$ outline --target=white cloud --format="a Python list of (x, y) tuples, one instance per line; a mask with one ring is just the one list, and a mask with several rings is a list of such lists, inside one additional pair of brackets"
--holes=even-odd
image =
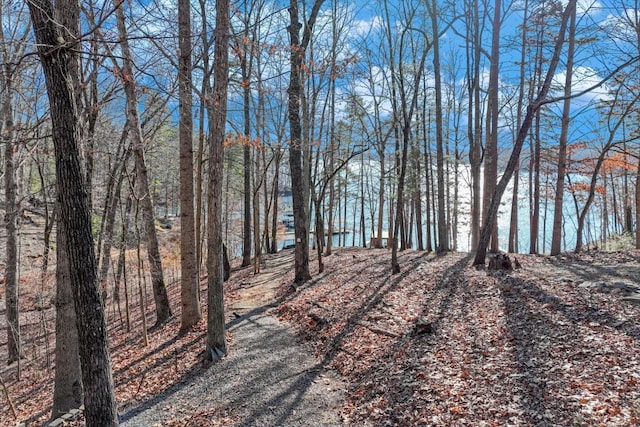
[(602, 9), (602, 5), (599, 1), (589, 0), (579, 0), (577, 3), (577, 11), (578, 15), (582, 15), (587, 14), (591, 15), (600, 13)]
[(367, 19), (356, 19), (353, 24), (352, 28), (352, 32), (353, 36), (360, 37), (365, 37), (378, 30), (383, 27), (383, 21), (382, 17), (378, 16), (372, 16)]
[(634, 8), (622, 8), (621, 6), (619, 14), (609, 14), (600, 22), (599, 26), (611, 36), (619, 41), (623, 41), (627, 42), (636, 43), (637, 39), (636, 29), (635, 27), (637, 22), (640, 21), (640, 12)]
[(382, 115), (390, 115), (392, 110), (389, 94), (389, 84), (390, 72), (388, 68), (384, 68), (377, 66), (372, 66), (368, 75), (354, 80), (350, 85), (348, 91), (362, 99), (364, 104), (371, 114), (373, 114), (373, 106), (377, 104)]
[[(599, 1), (595, 0), (577, 0), (577, 11), (578, 15), (590, 14), (594, 14), (598, 13), (602, 9), (602, 5)], [(561, 0), (564, 7), (568, 6), (569, 0)]]
[[(573, 69), (572, 88), (572, 93), (575, 94), (588, 90), (601, 82), (602, 78), (597, 71), (590, 67), (584, 66), (580, 66)], [(588, 101), (603, 101), (611, 98), (608, 86), (605, 84), (593, 90), (582, 96)], [(566, 70), (558, 73), (554, 76), (554, 84), (560, 87), (564, 87), (566, 80)], [(556, 95), (560, 95), (559, 91)]]

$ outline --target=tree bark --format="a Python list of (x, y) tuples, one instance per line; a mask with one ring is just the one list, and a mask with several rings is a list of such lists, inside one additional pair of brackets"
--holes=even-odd
[(482, 229), (473, 264), (476, 265), (485, 265), (486, 253), (491, 233), (501, 200), (508, 183), (511, 179), (515, 170), (521, 151), (530, 128), (535, 114), (544, 103), (551, 86), (552, 80), (558, 64), (560, 60), (560, 56), (565, 39), (565, 33), (570, 16), (576, 6), (576, 0), (570, 0), (563, 13), (560, 27), (554, 48), (554, 52), (549, 64), (544, 82), (535, 100), (527, 106), (527, 111), (517, 135), (515, 143), (503, 175), (498, 183), (492, 196), (488, 216), (484, 222)]
[(180, 114), (179, 123), (180, 167), (180, 235), (181, 273), (181, 302), (182, 306), (180, 331), (185, 332), (200, 321), (202, 315), (199, 299), (199, 281), (196, 257), (196, 236), (194, 202), (193, 132), (192, 74), (191, 11), (191, 4), (189, 0), (178, 0), (179, 58), (178, 70), (179, 88), (179, 106)]
[(471, 177), (471, 208), (470, 219), (471, 247), (476, 247), (479, 240), (482, 208), (481, 197), (481, 165), (483, 160), (481, 123), (482, 119), (481, 106), (480, 73), (481, 69), (480, 62), (482, 50), (481, 41), (481, 26), (480, 13), (477, 1), (466, 1), (465, 7), (468, 20), (466, 25), (468, 37), (472, 41), (468, 44), (471, 49), (467, 56), (467, 75), (469, 100), (468, 121), (469, 157)]
[[(498, 141), (499, 89), (500, 34), (501, 26), (501, 0), (495, 0), (494, 4), (493, 27), (488, 94), (487, 125), (485, 152), (484, 158), (485, 162), (484, 174), (483, 205), (483, 220), (486, 220), (491, 196), (494, 192), (497, 181)], [(491, 231), (491, 252), (497, 252), (498, 248), (498, 239), (496, 219), (492, 220), (494, 225)]]
[(289, 157), (293, 202), (295, 237), (295, 273), (294, 282), (300, 283), (311, 279), (309, 268), (309, 255), (308, 226), (305, 197), (302, 148), (302, 130), (300, 118), (300, 100), (303, 88), (301, 82), (302, 65), (307, 47), (310, 41), (311, 33), (321, 6), (324, 0), (315, 0), (309, 19), (304, 29), (302, 41), (299, 32), (302, 25), (299, 21), (297, 0), (290, 0), (289, 14), (291, 22), (288, 28), (291, 44), (290, 64), (291, 68), (290, 81), (288, 91), (288, 112), (290, 132), (290, 150)]
[(412, 202), (415, 210), (416, 224), (417, 250), (421, 251), (425, 250), (424, 249), (422, 210), (421, 174), (422, 176), (421, 168), (419, 143), (416, 138), (413, 142), (412, 151), (413, 175), (413, 179), (414, 193)]
[(160, 325), (166, 322), (172, 315), (163, 276), (162, 264), (156, 230), (152, 196), (149, 190), (147, 166), (144, 157), (144, 139), (140, 123), (138, 109), (138, 99), (133, 71), (133, 58), (129, 47), (127, 30), (125, 21), (124, 4), (118, 0), (114, 0), (114, 6), (116, 10), (117, 25), (120, 38), (120, 44), (123, 60), (120, 75), (127, 100), (127, 116), (133, 139), (133, 151), (135, 159), (138, 194), (136, 195), (141, 207), (146, 237), (146, 246), (152, 282), (152, 286), (156, 312), (156, 325)]
[(559, 140), (556, 185), (554, 204), (554, 215), (550, 255), (559, 255), (561, 251), (562, 235), (563, 205), (563, 200), (565, 188), (564, 184), (567, 167), (567, 148), (569, 127), (571, 108), (571, 96), (573, 73), (574, 54), (575, 48), (576, 18), (576, 10), (574, 9), (570, 19), (568, 38), (568, 45), (566, 73), (564, 93), (565, 99), (563, 105), (563, 110), (561, 122), (561, 132)]
[(271, 241), (270, 253), (275, 254), (278, 250), (278, 241), (277, 236), (279, 219), (278, 221), (279, 207), (279, 186), (280, 166), (282, 155), (282, 153), (279, 142), (274, 151), (274, 172), (273, 183), (271, 193), (272, 203), (273, 207), (272, 212)]
[[(111, 257), (115, 227), (115, 222), (118, 205), (120, 204), (120, 199), (122, 184), (126, 175), (126, 169), (131, 154), (131, 150), (127, 148), (122, 157), (112, 170), (113, 172), (110, 176), (108, 188), (112, 189), (108, 192), (109, 196), (105, 202), (104, 217), (104, 230), (102, 242), (102, 253), (101, 262), (99, 266), (99, 280), (102, 285), (108, 281), (108, 274), (112, 260)], [(123, 131), (122, 142), (127, 138), (128, 131)]]
[(71, 45), (59, 31), (56, 23), (52, 20), (53, 8), (49, 0), (34, 0), (28, 3), (36, 39), (38, 52), (44, 72), (52, 120), (52, 138), (54, 143), (58, 196), (67, 249), (79, 341), (79, 351), (84, 389), (85, 417), (87, 426), (118, 426), (118, 420), (110, 362), (106, 323), (97, 280), (97, 270), (88, 205), (88, 197), (80, 162), (78, 134), (78, 119), (71, 88), (69, 84), (68, 51)]
[(302, 88), (300, 75), (304, 52), (300, 45), (299, 32), (301, 25), (298, 19), (298, 7), (297, 0), (291, 0), (289, 11), (291, 20), (289, 28), (291, 43), (291, 71), (288, 92), (290, 139), (289, 162), (290, 166), (294, 223), (295, 248), (294, 255), (295, 275), (294, 279), (295, 283), (304, 282), (310, 279), (309, 266), (307, 218), (305, 204), (304, 190), (302, 186), (303, 178), (302, 155), (302, 132), (300, 120), (300, 99)]
[(65, 228), (59, 219), (56, 237), (57, 241), (56, 295), (55, 299), (56, 315), (56, 337), (55, 358), (56, 362), (54, 387), (53, 404), (51, 415), (51, 419), (55, 419), (72, 409), (81, 407), (83, 399), (82, 375), (79, 354), (79, 344), (72, 290), (70, 279), (69, 261), (67, 254)]
[(216, 17), (214, 59), (214, 82), (212, 103), (208, 106), (209, 116), (209, 138), (210, 160), (208, 191), (208, 207), (209, 215), (207, 224), (208, 236), (207, 240), (208, 300), (206, 351), (212, 361), (225, 356), (227, 351), (226, 345), (223, 285), (224, 279), (223, 238), (222, 220), (223, 150), (227, 109), (227, 86), (229, 78), (229, 69), (228, 52), (230, 33), (229, 0), (216, 0)]
[[(70, 273), (70, 264), (67, 246), (66, 230), (59, 214), (61, 208), (58, 201), (54, 209), (54, 215), (57, 219), (56, 242), (56, 296), (55, 300), (56, 316), (55, 376), (53, 402), (51, 417), (53, 419), (73, 408), (79, 408), (84, 398), (83, 392), (81, 363), (79, 353), (79, 340), (76, 314), (73, 298), (73, 291)], [(56, 13), (60, 22), (64, 27), (66, 32), (76, 39), (80, 33), (79, 2), (72, 0), (61, 0), (56, 3)], [(78, 54), (70, 51), (67, 56), (67, 62), (73, 90), (74, 102), (79, 112), (81, 107), (80, 96), (80, 63)], [(86, 188), (90, 188), (90, 164), (85, 163)], [(91, 206), (91, 196), (89, 192), (87, 204), (90, 212)]]
[(436, 134), (436, 158), (438, 198), (438, 244), (437, 249), (438, 253), (446, 253), (449, 249), (449, 242), (447, 229), (446, 216), (447, 207), (445, 203), (445, 178), (443, 149), (442, 100), (441, 73), (439, 49), (439, 32), (437, 8), (437, 4), (436, 0), (432, 0), (430, 13), (433, 35), (433, 61), (434, 69), (435, 91)]
[[(251, 247), (252, 243), (251, 228), (252, 217), (251, 208), (252, 200), (251, 185), (252, 175), (251, 152), (251, 144), (245, 143), (243, 147), (243, 164), (244, 168), (243, 175), (243, 237), (242, 268), (251, 265)], [(246, 138), (250, 138), (251, 125), (250, 108), (251, 94), (250, 79), (252, 61), (249, 60), (247, 51), (253, 48), (244, 43), (245, 40), (249, 42), (249, 23), (245, 21), (244, 34), (243, 40), (238, 48), (241, 52), (239, 58), (242, 76), (243, 96), (243, 117), (244, 133)], [(254, 209), (258, 208), (254, 203)], [(258, 257), (257, 252), (254, 256)]]
[(19, 317), (17, 270), (18, 264), (17, 220), (18, 216), (16, 174), (16, 155), (17, 145), (14, 140), (15, 136), (14, 128), (12, 98), (13, 94), (12, 81), (12, 68), (6, 57), (2, 75), (3, 91), (2, 113), (4, 117), (3, 141), (5, 145), (4, 179), (5, 187), (5, 204), (6, 252), (5, 282), (6, 294), (5, 304), (7, 323), (7, 334), (8, 364), (18, 361), (21, 355), (21, 343)]
[(537, 111), (534, 118), (533, 130), (533, 155), (531, 159), (531, 166), (530, 170), (532, 174), (532, 192), (530, 192), (531, 207), (530, 210), (531, 214), (530, 219), (530, 243), (529, 254), (537, 254), (539, 251), (539, 244), (540, 202), (540, 171), (541, 149), (541, 137), (540, 133), (541, 119), (541, 112)]
[[(525, 0), (523, 8), (523, 20), (521, 42), (520, 71), (520, 80), (518, 96), (516, 124), (516, 129), (520, 128), (522, 121), (522, 107), (524, 102), (525, 92), (525, 63), (526, 57), (527, 35), (529, 8), (529, 1)], [(514, 173), (514, 180), (512, 201), (511, 208), (510, 225), (508, 249), (510, 253), (518, 253), (518, 210), (519, 212), (518, 200), (520, 164), (518, 161)]]

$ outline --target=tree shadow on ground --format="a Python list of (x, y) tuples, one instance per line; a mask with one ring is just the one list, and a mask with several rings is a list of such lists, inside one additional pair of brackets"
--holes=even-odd
[[(575, 397), (579, 380), (572, 377), (572, 372), (594, 369), (599, 376), (604, 366), (595, 369), (593, 357), (595, 344), (588, 344), (583, 341), (584, 329), (594, 328), (600, 333), (607, 333), (606, 328), (623, 334), (634, 340), (640, 339), (640, 327), (623, 321), (613, 313), (602, 307), (585, 304), (579, 301), (571, 303), (545, 290), (537, 282), (510, 276), (506, 282), (509, 286), (501, 291), (505, 309), (507, 326), (512, 343), (513, 358), (517, 363), (519, 388), (513, 392), (521, 395), (521, 405), (529, 425), (574, 425), (581, 417), (579, 401)], [(576, 266), (562, 266), (587, 279), (597, 277), (594, 272), (587, 272)], [(552, 418), (554, 413), (568, 418), (563, 419)], [(606, 384), (607, 380), (603, 377), (601, 383)], [(599, 268), (598, 275), (603, 273)]]
[[(420, 399), (409, 384), (416, 384), (416, 374), (421, 370), (416, 357), (404, 357), (419, 354), (423, 357), (430, 352), (433, 344), (441, 338), (440, 333), (446, 326), (448, 313), (457, 299), (465, 297), (467, 288), (462, 284), (465, 280), (463, 272), (471, 260), (472, 256), (466, 256), (443, 270), (437, 270), (438, 266), (428, 266), (434, 270), (429, 273), (429, 277), (437, 279), (431, 289), (425, 286), (421, 317), (429, 321), (430, 328), (429, 333), (417, 334), (407, 331), (396, 338), (388, 339), (386, 352), (378, 357), (379, 363), (374, 364), (358, 375), (362, 382), (379, 378), (384, 374), (384, 381), (379, 385), (372, 388), (367, 387), (356, 401), (362, 416), (368, 416), (368, 404), (383, 400), (382, 412), (386, 412), (382, 421), (396, 425), (403, 425), (426, 422), (425, 419), (418, 421), (423, 414), (412, 413), (412, 419), (406, 419), (402, 407), (410, 402)], [(386, 288), (386, 293), (396, 290), (409, 273), (422, 264), (431, 262), (439, 258), (425, 255), (411, 260), (403, 260), (403, 264), (408, 264), (409, 268), (401, 276), (391, 276), (392, 284)], [(376, 304), (380, 303), (384, 294), (380, 296), (363, 308), (362, 313), (372, 310)], [(393, 374), (387, 371), (388, 363), (401, 364)], [(349, 319), (350, 324), (357, 325), (357, 319)], [(429, 303), (437, 303), (435, 307)]]
[[(138, 402), (132, 404), (125, 405), (124, 410), (120, 416), (120, 422), (125, 422), (139, 414), (165, 400), (171, 396), (180, 392), (190, 385), (193, 381), (204, 376), (208, 370), (221, 366), (219, 363), (212, 363), (202, 359), (200, 362), (192, 365), (187, 371), (183, 372), (177, 380), (172, 382), (165, 390), (140, 403)], [(148, 370), (158, 369), (165, 365), (170, 365), (174, 358), (179, 358), (192, 351), (200, 352), (195, 346), (201, 346), (203, 351), (206, 337), (206, 332), (202, 332), (189, 341), (187, 345), (176, 349), (175, 352), (170, 353), (156, 360), (153, 364), (148, 367)], [(265, 315), (272, 305), (257, 308), (241, 316), (233, 319), (227, 322), (225, 326), (226, 330), (229, 330), (243, 321), (247, 321), (252, 318)], [(152, 353), (147, 353), (116, 372), (120, 375), (137, 363), (139, 363)], [(127, 382), (131, 379), (144, 376), (144, 372), (140, 372), (132, 377), (123, 377), (117, 384)], [(164, 348), (168, 347), (175, 341), (175, 337), (172, 337), (156, 348)]]
[[(439, 257), (423, 252), (412, 252), (402, 254), (403, 271), (397, 275), (390, 275), (388, 270), (374, 277), (378, 284), (374, 289), (363, 290), (358, 294), (353, 296), (354, 300), (360, 298), (362, 302), (343, 319), (331, 319), (336, 322), (344, 323), (344, 328), (337, 334), (331, 338), (329, 343), (323, 345), (324, 355), (318, 364), (314, 375), (324, 371), (329, 368), (339, 352), (346, 351), (342, 346), (362, 325), (365, 318), (371, 313), (381, 309), (387, 296), (398, 291), (400, 286), (418, 267), (429, 263)], [(440, 291), (448, 294), (441, 299), (440, 311), (445, 311), (457, 286), (457, 281), (447, 271), (441, 276), (449, 278), (444, 281)], [(409, 330), (395, 338), (390, 340), (390, 345), (388, 351), (388, 357), (395, 355), (399, 349), (406, 346), (408, 342), (415, 339), (409, 335)], [(355, 270), (352, 263), (342, 268), (351, 274), (346, 281), (355, 280), (363, 275), (368, 278), (372, 278), (373, 272), (367, 270), (367, 263), (363, 263), (363, 269)], [(306, 389), (302, 379), (288, 391), (302, 395)], [(459, 261), (450, 270), (455, 271), (467, 264), (470, 259), (469, 257)], [(326, 289), (318, 298), (331, 293), (332, 289)], [(434, 325), (437, 329), (438, 320), (434, 319)], [(385, 378), (385, 383), (389, 379)]]
[[(385, 279), (363, 300), (357, 311), (348, 318), (344, 329), (331, 340), (324, 355), (314, 367), (284, 390), (266, 402), (259, 408), (255, 410), (249, 415), (248, 419), (258, 418), (264, 411), (268, 411), (270, 407), (286, 405), (282, 415), (274, 421), (274, 425), (284, 425), (287, 418), (298, 406), (311, 384), (318, 379), (319, 375), (327, 370), (339, 351), (346, 337), (353, 333), (364, 316), (374, 308), (379, 305), (387, 294), (394, 291), (406, 276), (411, 272), (411, 268), (406, 268), (400, 274), (392, 276), (388, 273)], [(413, 263), (426, 261), (429, 254), (421, 254)], [(352, 274), (354, 278), (365, 271), (357, 271)], [(353, 263), (346, 268), (353, 272)], [(294, 399), (285, 403), (292, 395)], [(313, 286), (313, 282), (306, 286)]]

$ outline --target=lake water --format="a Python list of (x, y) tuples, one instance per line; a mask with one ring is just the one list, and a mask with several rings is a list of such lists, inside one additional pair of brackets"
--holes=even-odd
[[(363, 246), (362, 231), (360, 227), (360, 200), (350, 196), (347, 202), (346, 225), (342, 219), (333, 223), (337, 226), (344, 227), (350, 232), (345, 236), (333, 235), (333, 246), (345, 245), (346, 239), (346, 246)], [(529, 252), (530, 229), (527, 175), (523, 173), (520, 177), (519, 195), (518, 204), (519, 208), (518, 231), (518, 252)], [(457, 237), (458, 250), (465, 252), (470, 250), (470, 217), (469, 213), (470, 201), (470, 187), (462, 183), (459, 187), (459, 209)], [(572, 251), (575, 247), (578, 214), (571, 194), (566, 191), (564, 199), (564, 212), (563, 221), (564, 229), (562, 251)], [(540, 253), (548, 253), (551, 243), (553, 215), (553, 199), (542, 198), (540, 202), (540, 215), (538, 247)], [(499, 246), (501, 250), (507, 251), (513, 187), (513, 179), (503, 197), (498, 216), (498, 224)], [(602, 214), (598, 203), (594, 203), (587, 218), (585, 229), (587, 235), (582, 239), (586, 243), (600, 238), (600, 226)], [(369, 200), (365, 204), (365, 244), (370, 241), (372, 233), (370, 226), (371, 211), (366, 207), (371, 204)], [(463, 168), (461, 174), (460, 183), (470, 182), (468, 170)], [(291, 197), (284, 197), (282, 205), (285, 210), (290, 209), (291, 203)], [(355, 182), (350, 190), (350, 194), (357, 194), (359, 190)], [(584, 177), (573, 176), (572, 183), (587, 179)], [(387, 217), (383, 229), (388, 230)], [(334, 215), (340, 217), (344, 216), (344, 206), (342, 213)], [(279, 242), (281, 248), (286, 243)], [(286, 242), (293, 243), (293, 239)]]

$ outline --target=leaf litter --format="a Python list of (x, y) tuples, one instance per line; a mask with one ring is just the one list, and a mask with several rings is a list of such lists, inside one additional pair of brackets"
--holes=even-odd
[[(390, 276), (390, 252), (383, 250), (346, 249), (325, 260), (327, 273), (322, 279), (289, 295), (278, 311), (280, 317), (297, 325), (300, 336), (312, 343), (317, 353), (329, 359), (329, 366), (339, 371), (350, 385), (347, 401), (341, 412), (345, 425), (487, 425), (527, 426), (532, 425), (638, 425), (640, 421), (640, 309), (622, 298), (615, 280), (627, 280), (630, 287), (638, 286), (639, 254), (634, 251), (614, 254), (588, 253), (556, 259), (542, 256), (516, 255), (523, 268), (507, 273), (472, 268), (472, 258), (463, 253), (438, 256), (408, 250), (400, 256), (401, 274)], [(603, 286), (584, 287), (586, 281), (598, 280)], [(425, 333), (417, 334), (416, 324), (429, 325)]]
[[(293, 291), (293, 273), (288, 265), (268, 280), (280, 281), (276, 312), (281, 321), (290, 323), (320, 361), (312, 382), (328, 393), (346, 383), (346, 398), (334, 411), (339, 412), (339, 421), (326, 422), (347, 425), (519, 426), (540, 425), (640, 425), (640, 306), (623, 298), (638, 288), (640, 252), (632, 251), (613, 253), (592, 252), (556, 257), (516, 255), (523, 268), (504, 274), (471, 267), (472, 258), (463, 253), (441, 256), (415, 251), (400, 252), (401, 274), (390, 275), (390, 253), (386, 250), (352, 248), (338, 250), (324, 259), (325, 271)], [(117, 399), (122, 413), (153, 400), (165, 415), (149, 425), (235, 425), (242, 421), (221, 395), (212, 405), (191, 401), (170, 402), (163, 397), (171, 388), (189, 388), (208, 367), (199, 356), (206, 332), (204, 323), (178, 338), (179, 317), (150, 333), (150, 347), (143, 347), (140, 331), (141, 318), (134, 316), (131, 332), (127, 332), (114, 311), (110, 311), (110, 332)], [(20, 420), (33, 425), (44, 425), (50, 413), (54, 360), (45, 361), (43, 347), (52, 350), (53, 306), (47, 303), (36, 311), (34, 300), (26, 299), (23, 324), (30, 335), (45, 330), (48, 334), (30, 336), (21, 381), (16, 381), (14, 369), (4, 369), (1, 374)], [(252, 278), (251, 267), (237, 270), (226, 285), (229, 320), (236, 318), (233, 307)], [(4, 394), (0, 394), (0, 425), (15, 425)], [(173, 281), (168, 287), (174, 308), (179, 306), (179, 284)], [(299, 415), (297, 425), (318, 425), (310, 411)], [(42, 286), (45, 293), (52, 294), (51, 279)], [(228, 336), (232, 353), (237, 337), (231, 332)], [(230, 402), (240, 408), (248, 404), (238, 400)], [(339, 372), (341, 382), (332, 378), (331, 371)], [(132, 313), (139, 313), (139, 306), (132, 305)], [(278, 410), (276, 403), (267, 409), (271, 412)]]

